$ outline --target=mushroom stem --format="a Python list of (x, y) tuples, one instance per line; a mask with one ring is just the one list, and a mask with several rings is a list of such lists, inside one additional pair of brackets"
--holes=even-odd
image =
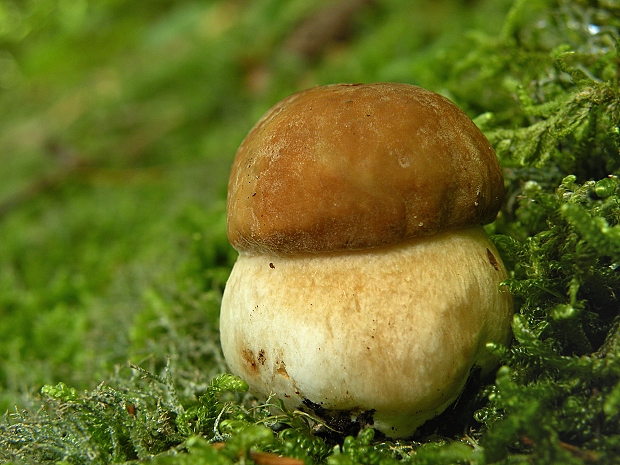
[(265, 398), (274, 392), (291, 409), (314, 404), (327, 412), (369, 413), (359, 416), (390, 437), (407, 437), (425, 421), (441, 412), (457, 397), (474, 365), (480, 365), (485, 373), (496, 363), (485, 347), (487, 342), (508, 343), (512, 307), (510, 296), (498, 286), (507, 276), (499, 255), (482, 227), (478, 225), (406, 240), (392, 245), (368, 249), (315, 254), (286, 255), (241, 253), (233, 269), (223, 297), (220, 326), (223, 352), (232, 372), (247, 381), (253, 394)]

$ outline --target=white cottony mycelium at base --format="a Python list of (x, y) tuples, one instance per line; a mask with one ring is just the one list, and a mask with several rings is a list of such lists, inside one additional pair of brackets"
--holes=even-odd
[(350, 411), (353, 416), (363, 416), (364, 421), (391, 437), (406, 437), (427, 420), (442, 412), (459, 395), (473, 366), (479, 365), (485, 373), (496, 364), (484, 346), (489, 341), (507, 343), (510, 337), (511, 301), (508, 292), (500, 289), (499, 283), (507, 277), (499, 255), (481, 226), (473, 226), (405, 240), (392, 245), (368, 249), (317, 254), (306, 253), (283, 255), (241, 252), (230, 277), (223, 297), (220, 326), (223, 351), (231, 371), (247, 381), (253, 394), (261, 398), (274, 394), (282, 398), (289, 409), (313, 405), (333, 414)]

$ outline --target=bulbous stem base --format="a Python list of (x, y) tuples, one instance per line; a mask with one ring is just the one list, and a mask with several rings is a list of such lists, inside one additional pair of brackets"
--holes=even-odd
[(240, 255), (229, 278), (223, 298), (220, 325), (223, 352), (231, 371), (248, 382), (251, 392), (262, 399), (274, 394), (283, 399), (287, 407), (309, 409), (322, 414), (349, 412), (391, 437), (406, 437), (427, 420), (442, 412), (460, 393), (473, 366), (478, 365), (486, 372), (496, 363), (484, 347), (487, 342), (509, 343), (513, 300), (507, 290), (501, 290), (499, 284), (507, 275), (498, 253), (481, 226), (475, 226), (410, 240), (394, 245), (367, 250), (286, 256), (268, 255)]

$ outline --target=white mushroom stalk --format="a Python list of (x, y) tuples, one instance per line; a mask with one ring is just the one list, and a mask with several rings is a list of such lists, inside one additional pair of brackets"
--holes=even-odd
[(223, 352), (232, 372), (248, 382), (251, 392), (262, 398), (277, 394), (289, 408), (302, 408), (327, 418), (345, 416), (362, 426), (371, 425), (390, 437), (408, 437), (424, 422), (442, 412), (459, 395), (474, 365), (490, 372), (496, 362), (486, 349), (487, 342), (508, 343), (512, 310), (511, 294), (499, 288), (506, 275), (501, 259), (480, 224), (495, 218), (504, 192), (500, 168), (484, 136), (458, 108), (439, 95), (405, 84), (332, 85), (296, 94), (277, 105), (255, 126), (239, 149), (231, 175), (228, 204), (229, 240), (240, 252), (223, 296), (220, 327)]

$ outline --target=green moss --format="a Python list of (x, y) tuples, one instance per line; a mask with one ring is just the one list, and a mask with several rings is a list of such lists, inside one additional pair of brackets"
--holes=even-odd
[[(389, 0), (362, 3), (343, 40), (333, 41), (315, 56), (294, 55), (286, 44), (304, 18), (328, 8), (330, 2), (281, 1), (151, 2), (139, 12), (126, 2), (59, 2), (47, 0), (25, 5), (9, 2), (0, 6), (0, 61), (14, 71), (0, 74), (0, 150), (7, 160), (0, 172), (0, 408), (9, 410), (0, 423), (0, 461), (8, 463), (252, 463), (260, 452), (298, 458), (309, 464), (474, 463), (612, 463), (620, 452), (620, 188), (619, 4), (611, 1), (574, 1), (452, 2)], [(393, 80), (419, 84), (447, 95), (472, 116), (495, 147), (505, 172), (507, 195), (498, 219), (487, 227), (510, 271), (505, 285), (515, 297), (514, 340), (509, 347), (491, 346), (502, 365), (490, 379), (472, 379), (458, 402), (408, 440), (387, 441), (369, 428), (347, 436), (300, 411), (286, 411), (276, 398), (261, 405), (245, 393), (245, 383), (226, 374), (218, 339), (218, 312), (223, 288), (236, 254), (226, 241), (224, 206), (227, 173), (238, 142), (267, 107), (286, 94), (317, 83)]]

